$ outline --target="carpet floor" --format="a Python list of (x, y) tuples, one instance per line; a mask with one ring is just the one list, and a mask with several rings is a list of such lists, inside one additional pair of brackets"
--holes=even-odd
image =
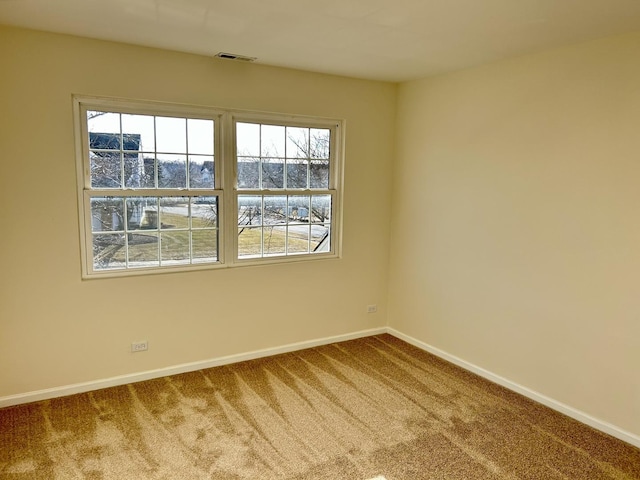
[(452, 479), (515, 480), (519, 479), (566, 480), (640, 479), (640, 450), (463, 370), (391, 336), (384, 334), (260, 359), (29, 404), (0, 409), (0, 478), (8, 480), (43, 479), (256, 480), (357, 480)]

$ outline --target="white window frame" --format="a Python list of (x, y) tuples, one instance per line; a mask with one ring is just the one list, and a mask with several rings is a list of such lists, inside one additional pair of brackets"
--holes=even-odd
[[(76, 162), (82, 278), (89, 279), (225, 268), (240, 266), (301, 262), (341, 257), (344, 131), (344, 120), (285, 114), (232, 110), (210, 107), (103, 97), (73, 95), (74, 126), (76, 141)], [(109, 112), (208, 119), (215, 121), (214, 164), (215, 189), (144, 189), (146, 196), (217, 196), (218, 234), (218, 254), (216, 263), (204, 263), (116, 269), (94, 269), (91, 198), (105, 196), (105, 190), (91, 188), (87, 111), (104, 111)], [(238, 122), (330, 129), (329, 189), (237, 189), (236, 126)], [(238, 258), (238, 195), (331, 195), (330, 244), (328, 251), (244, 258)], [(140, 190), (124, 189), (110, 189), (111, 195), (121, 197), (140, 196)]]

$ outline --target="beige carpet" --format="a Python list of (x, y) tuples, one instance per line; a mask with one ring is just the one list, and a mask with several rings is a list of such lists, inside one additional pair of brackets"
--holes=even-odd
[(386, 334), (257, 360), (0, 410), (0, 479), (163, 479), (286, 480), (372, 479), (577, 479), (581, 480), (640, 479), (640, 450), (590, 428), (440, 360)]

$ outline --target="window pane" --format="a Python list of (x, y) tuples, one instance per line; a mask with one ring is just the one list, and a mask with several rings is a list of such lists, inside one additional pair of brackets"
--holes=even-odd
[(330, 224), (322, 225), (317, 225), (313, 224), (315, 225), (311, 225), (311, 243), (310, 247), (312, 253), (318, 253), (329, 252), (331, 247), (330, 240)]
[(164, 232), (161, 233), (161, 259), (163, 264), (186, 264), (190, 263), (190, 231)]
[(97, 234), (93, 236), (93, 266), (94, 270), (102, 270), (120, 268), (125, 267), (125, 244), (124, 235), (120, 234)]
[(287, 253), (305, 253), (309, 252), (310, 225), (306, 224), (298, 224), (296, 225), (289, 225), (288, 231)]
[(309, 218), (309, 214), (310, 196), (290, 196), (288, 203), (288, 217), (289, 223), (308, 222)]
[(237, 156), (251, 156), (260, 157), (260, 124), (240, 123), (236, 123), (236, 140)]
[(120, 152), (96, 152), (90, 151), (91, 188), (120, 188), (122, 176), (121, 163), (121, 156)]
[(288, 160), (287, 165), (287, 188), (293, 189), (298, 188), (307, 188), (308, 184), (308, 162), (304, 160)]
[(217, 198), (212, 196), (213, 197), (195, 197), (191, 199), (192, 228), (218, 228)]
[(238, 188), (245, 188), (258, 189), (260, 186), (260, 162), (258, 158), (246, 157), (239, 157), (237, 166), (238, 184)]
[(188, 119), (187, 122), (188, 146), (188, 152), (191, 154), (214, 155), (214, 123), (212, 120), (198, 119)]
[(192, 255), (194, 263), (215, 262), (218, 256), (217, 231), (212, 229), (206, 230), (194, 230), (192, 233)]
[(265, 189), (284, 188), (284, 159), (263, 159), (262, 168), (262, 181), (261, 188)]
[(238, 257), (262, 256), (262, 227), (238, 227)]
[(140, 135), (136, 134), (123, 134), (121, 138), (122, 140), (122, 150), (126, 151), (130, 151), (137, 152), (140, 150), (140, 144), (141, 142)]
[[(121, 130), (119, 113), (114, 113), (95, 111), (87, 111), (87, 131), (96, 135), (90, 135), (90, 148), (113, 149), (120, 149), (119, 138)], [(96, 146), (92, 145), (91, 138), (96, 139), (101, 137), (101, 133), (103, 136), (103, 140), (112, 140), (110, 141), (100, 141), (101, 146)]]
[(138, 147), (136, 150), (151, 152), (155, 151), (155, 139), (154, 116), (142, 115), (122, 114), (122, 129), (124, 136), (129, 135), (137, 137), (138, 141)]
[(154, 159), (145, 159), (142, 154), (127, 153), (123, 154), (124, 160), (125, 188), (153, 188), (155, 183), (155, 178)]
[(182, 229), (186, 229), (190, 227), (189, 216), (190, 212), (189, 205), (189, 197), (162, 197), (160, 200), (160, 229), (172, 229), (177, 228)]
[(286, 145), (287, 151), (287, 158), (299, 158), (304, 159), (309, 158), (309, 128), (287, 127), (287, 141)]
[(325, 189), (329, 189), (329, 160), (324, 161), (320, 161), (312, 161), (310, 165), (310, 188)]
[(91, 199), (92, 232), (115, 231), (124, 231), (124, 203), (123, 198), (112, 198), (99, 197)]
[(322, 159), (328, 160), (330, 157), (330, 129), (310, 129), (310, 154), (311, 158)]
[(139, 228), (143, 230), (153, 230), (157, 229), (159, 225), (158, 210), (158, 202), (157, 198), (149, 198), (144, 200), (144, 207), (142, 212), (142, 216), (140, 220)]
[(310, 221), (314, 223), (322, 223), (331, 221), (331, 195), (313, 195), (312, 198), (312, 213)]
[(151, 188), (155, 188), (155, 157), (141, 154), (124, 154), (125, 183), (125, 187), (134, 189), (138, 188), (142, 188), (146, 189)]
[(128, 230), (149, 229), (157, 229), (158, 225), (158, 217), (157, 213), (158, 209), (157, 202), (157, 198), (153, 197), (130, 197), (126, 199), (127, 217)]
[(269, 224), (286, 224), (287, 218), (286, 212), (287, 202), (287, 196), (266, 196), (263, 203), (264, 205), (263, 218), (262, 223), (266, 225)]
[(261, 156), (264, 157), (274, 158), (279, 157), (285, 157), (285, 126), (261, 125)]
[(186, 188), (186, 168), (187, 164), (185, 155), (158, 155), (158, 188)]
[(189, 155), (189, 183), (190, 188), (196, 188), (200, 189), (205, 188), (214, 188), (214, 156)]
[(128, 268), (155, 267), (159, 266), (158, 237), (157, 232), (147, 232), (143, 233), (138, 233), (127, 235), (128, 255)]
[(238, 198), (238, 226), (249, 225), (260, 225), (262, 222), (262, 197), (258, 196), (250, 196), (240, 195)]
[(167, 153), (186, 153), (186, 118), (160, 117), (156, 117), (156, 141), (157, 147), (155, 151)]
[(287, 227), (285, 226), (270, 225), (265, 227), (263, 232), (264, 240), (264, 255), (283, 255), (286, 253)]

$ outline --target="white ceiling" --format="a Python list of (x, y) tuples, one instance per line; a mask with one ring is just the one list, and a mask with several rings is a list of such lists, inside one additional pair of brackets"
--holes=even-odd
[(410, 80), (520, 54), (640, 29), (640, 0), (0, 0), (0, 24), (12, 25), (213, 56), (220, 51), (258, 57), (257, 63), (363, 78), (391, 81)]

